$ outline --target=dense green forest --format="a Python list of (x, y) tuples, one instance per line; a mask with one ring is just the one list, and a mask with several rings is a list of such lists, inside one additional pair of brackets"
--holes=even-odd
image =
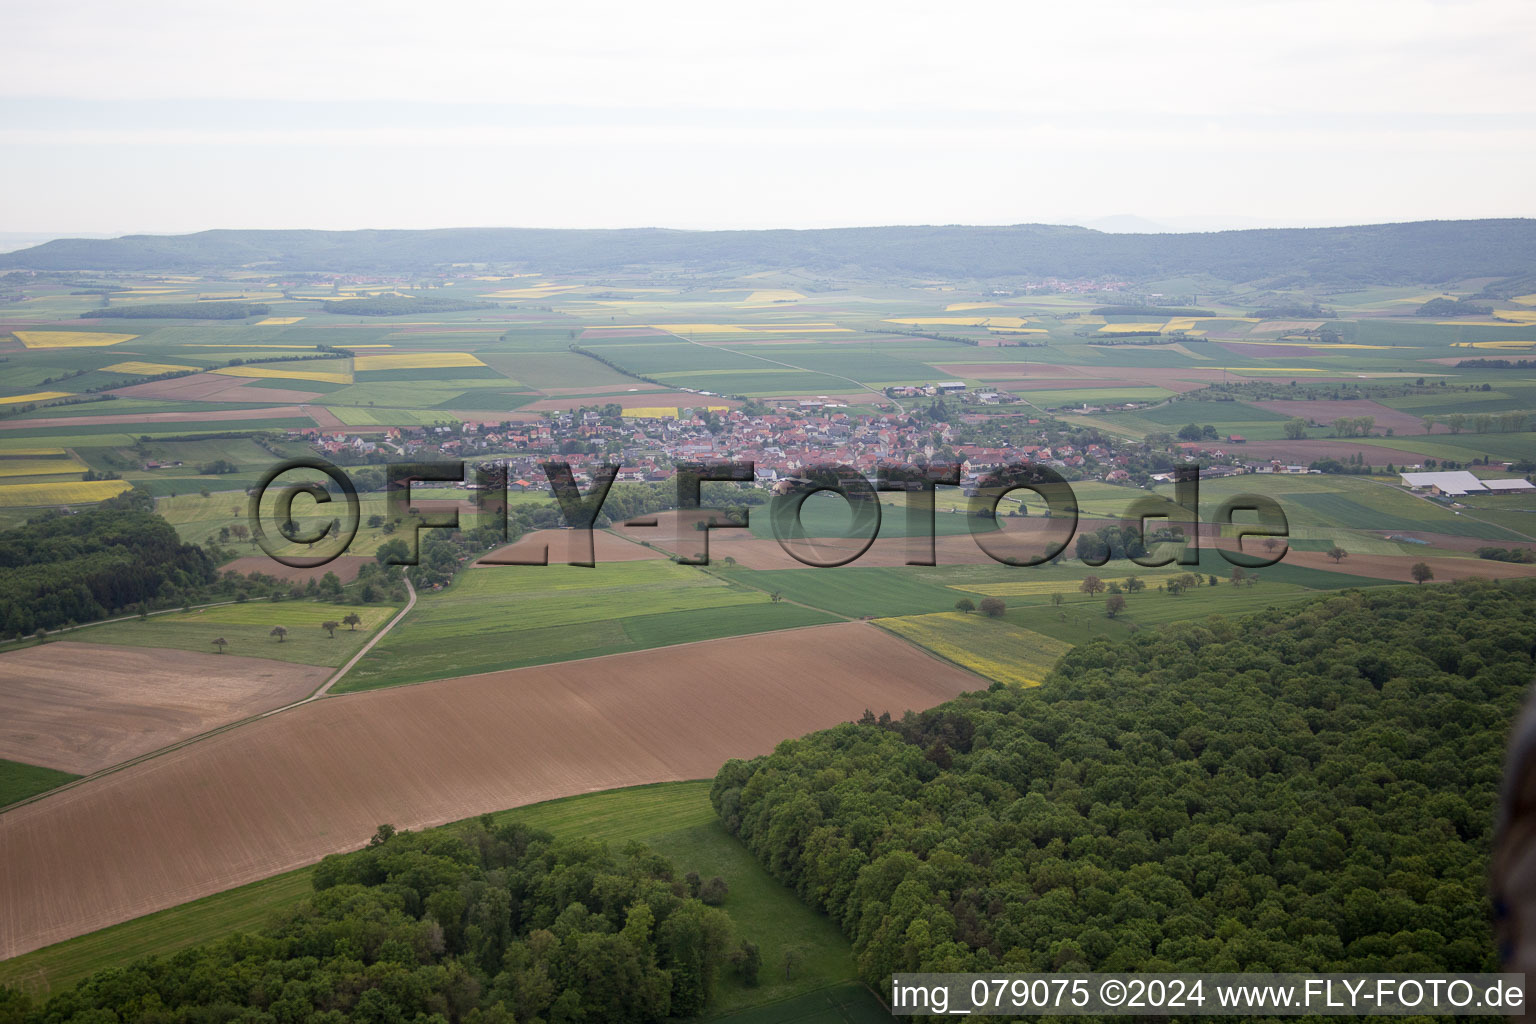
[(83, 318), (172, 319), (233, 320), (267, 315), (271, 308), (266, 304), (219, 300), (206, 302), (161, 303), (147, 303), (99, 308), (82, 313)]
[(1536, 581), (1345, 592), (1293, 610), (1174, 626), (1117, 643), (1098, 641), (1074, 649), (1039, 689), (995, 687), (898, 720), (874, 716), (782, 745), (771, 756), (725, 764), (711, 790), (719, 815), (775, 875), (838, 922), (853, 942), (863, 980), (877, 986), (896, 970), (1490, 971), (1497, 964), (1485, 893), (1492, 824), (1507, 730), (1531, 681), (1536, 639)]
[(153, 499), (141, 492), (131, 491), (87, 511), (71, 515), (46, 513), (0, 535), (0, 637), (30, 634), (36, 630), (57, 628), (72, 622), (86, 622), (145, 603), (183, 599), (197, 593), (217, 579), (214, 563), (202, 548), (181, 542), (174, 528), (153, 511)]
[(366, 850), (326, 858), (315, 871), (313, 895), (258, 934), (243, 934), (103, 972), (35, 1008), (16, 991), (0, 988), (0, 1021), (4, 1024), (89, 1024), (119, 1020), (167, 1022), (388, 1022), (500, 1024), (581, 1021), (629, 1024), (696, 1015), (708, 1005), (717, 979), (728, 969), (756, 980), (756, 947), (738, 940), (726, 912), (706, 904), (713, 894), (641, 844), (630, 843), (617, 853), (591, 842), (558, 842), (522, 824), (494, 825), (486, 818), (457, 828), (410, 834), (383, 826)]
[(1110, 234), (1078, 227), (1031, 224), (993, 227), (930, 226), (711, 232), (655, 229), (585, 230), (489, 228), (337, 231), (216, 230), (181, 236), (134, 235), (116, 239), (62, 239), (0, 256), (0, 269), (203, 270), (261, 267), (277, 273), (337, 269), (402, 273), (463, 262), (535, 266), (546, 273), (607, 272), (644, 264), (702, 268), (803, 267), (816, 272), (865, 273), (873, 276), (934, 275), (957, 278), (1120, 277), (1147, 280), (1206, 275), (1225, 281), (1270, 281), (1278, 285), (1373, 283), (1436, 283), (1472, 277), (1510, 277), (1529, 273), (1536, 260), (1536, 219), (1432, 221), (1336, 228), (1250, 230), (1184, 234)]

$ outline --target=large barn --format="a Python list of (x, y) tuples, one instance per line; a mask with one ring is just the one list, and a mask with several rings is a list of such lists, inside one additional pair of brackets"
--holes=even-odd
[(1405, 486), (1418, 490), (1427, 490), (1434, 494), (1454, 497), (1475, 493), (1509, 493), (1536, 490), (1536, 486), (1523, 479), (1499, 479), (1481, 480), (1469, 471), (1401, 473), (1401, 478)]

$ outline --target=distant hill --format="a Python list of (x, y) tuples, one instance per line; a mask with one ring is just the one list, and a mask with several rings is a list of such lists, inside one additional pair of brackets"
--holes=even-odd
[(1070, 226), (909, 226), (810, 230), (686, 231), (659, 229), (573, 230), (499, 228), (335, 231), (215, 230), (188, 235), (59, 240), (0, 256), (0, 270), (226, 270), (242, 267), (280, 272), (335, 270), (411, 273), (458, 262), (521, 265), (549, 272), (610, 272), (632, 266), (702, 270), (800, 266), (816, 272), (979, 279), (1108, 277), (1141, 281), (1205, 275), (1228, 281), (1268, 281), (1280, 288), (1343, 284), (1438, 283), (1473, 277), (1507, 278), (1536, 272), (1536, 219), (1433, 221), (1337, 228), (1269, 229), (1183, 234), (1113, 234)]

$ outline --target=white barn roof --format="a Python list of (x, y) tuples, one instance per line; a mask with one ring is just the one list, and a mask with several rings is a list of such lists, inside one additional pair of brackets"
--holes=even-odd
[(1400, 473), (1403, 482), (1409, 487), (1420, 488), (1434, 487), (1446, 494), (1458, 495), (1486, 490), (1483, 482), (1467, 471), (1447, 471), (1443, 472)]
[(1485, 480), (1481, 481), (1485, 488), (1491, 491), (1504, 492), (1536, 490), (1536, 486), (1526, 479), (1499, 479), (1497, 480)]

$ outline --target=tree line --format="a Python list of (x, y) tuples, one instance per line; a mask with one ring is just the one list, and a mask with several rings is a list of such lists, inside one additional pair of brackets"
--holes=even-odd
[(478, 309), (495, 308), (495, 303), (436, 298), (390, 295), (382, 295), (363, 298), (326, 300), (322, 302), (322, 309), (328, 313), (343, 315), (388, 316), (465, 311)]
[(167, 303), (137, 303), (125, 306), (111, 306), (90, 310), (80, 315), (84, 318), (123, 319), (194, 319), (231, 320), (268, 315), (272, 309), (267, 304), (219, 300), (221, 301)]
[(853, 943), (861, 978), (879, 988), (895, 971), (1478, 971), (1496, 965), (1485, 879), (1505, 738), (1531, 680), (1536, 641), (1536, 581), (1348, 591), (1291, 610), (1176, 625), (1121, 641), (1097, 640), (1073, 649), (1038, 689), (993, 686), (918, 714), (873, 716), (780, 745), (772, 755), (725, 764), (710, 794), (721, 820), (774, 875), (836, 921)]
[(172, 526), (153, 511), (153, 499), (141, 492), (131, 490), (92, 509), (72, 515), (45, 513), (0, 533), (0, 627), (0, 636), (18, 636), (102, 618), (145, 604), (190, 599), (218, 579), (213, 561), (202, 548), (182, 542)]

